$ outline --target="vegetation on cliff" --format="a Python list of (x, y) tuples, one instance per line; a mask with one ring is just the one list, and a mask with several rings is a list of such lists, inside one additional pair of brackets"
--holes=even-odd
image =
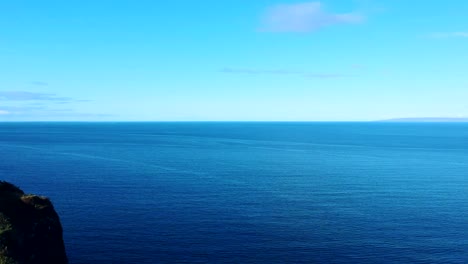
[(14, 264), (29, 263), (33, 264), (44, 263), (55, 263), (59, 264), (68, 262), (65, 251), (62, 234), (62, 227), (58, 216), (49, 199), (39, 196), (26, 194), (16, 186), (6, 182), (0, 181), (0, 264)]

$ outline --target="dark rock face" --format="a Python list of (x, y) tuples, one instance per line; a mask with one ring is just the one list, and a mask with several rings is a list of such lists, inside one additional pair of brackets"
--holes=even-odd
[(16, 186), (6, 182), (0, 181), (0, 264), (24, 264), (55, 263), (57, 264), (68, 263), (65, 250), (62, 234), (62, 227), (58, 216), (54, 209), (52, 204), (49, 199), (39, 196), (26, 194)]

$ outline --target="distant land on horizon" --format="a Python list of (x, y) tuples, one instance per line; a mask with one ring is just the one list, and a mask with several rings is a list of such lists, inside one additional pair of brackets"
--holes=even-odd
[(413, 118), (398, 118), (383, 120), (378, 121), (380, 122), (468, 122), (468, 117), (459, 118), (441, 117), (415, 117)]

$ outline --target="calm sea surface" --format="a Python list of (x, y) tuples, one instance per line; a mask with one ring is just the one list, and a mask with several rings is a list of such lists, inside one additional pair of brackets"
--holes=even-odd
[(0, 123), (0, 179), (13, 182), (27, 192), (50, 196), (61, 218), (67, 250), (71, 263), (167, 263), (171, 262), (216, 263), (468, 263), (468, 124), (338, 123)]

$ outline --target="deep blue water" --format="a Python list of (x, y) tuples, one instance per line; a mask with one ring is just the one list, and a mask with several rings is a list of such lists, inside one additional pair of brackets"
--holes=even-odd
[(406, 123), (0, 123), (0, 179), (11, 181), (27, 192), (50, 196), (61, 218), (67, 250), (71, 263), (166, 263), (170, 262), (211, 263), (468, 263), (468, 124)]

